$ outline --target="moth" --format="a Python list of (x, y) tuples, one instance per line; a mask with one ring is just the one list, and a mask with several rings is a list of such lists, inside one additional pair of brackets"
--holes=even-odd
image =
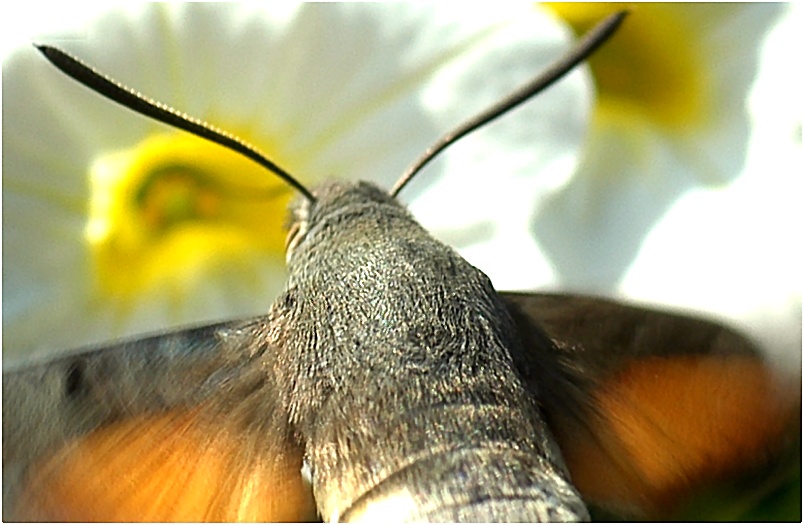
[(437, 141), (388, 193), (368, 182), (329, 182), (309, 191), (281, 168), (235, 138), (135, 95), (55, 48), (40, 46), (41, 52), (63, 72), (125, 106), (241, 152), (274, 172), (299, 191), (287, 240), (288, 284), (265, 316), (202, 326), (72, 352), (48, 361), (11, 366), (3, 372), (3, 518), (7, 520), (102, 521), (250, 521), (390, 519), (412, 521), (577, 521), (589, 518), (585, 502), (594, 502), (645, 517), (669, 506), (700, 484), (761, 461), (781, 446), (800, 408), (800, 389), (779, 381), (747, 338), (709, 321), (589, 297), (495, 292), (488, 278), (448, 247), (433, 239), (395, 198), (417, 171), (448, 145), (536, 94), (575, 66), (612, 34), (624, 17), (622, 13), (606, 19), (552, 69)]

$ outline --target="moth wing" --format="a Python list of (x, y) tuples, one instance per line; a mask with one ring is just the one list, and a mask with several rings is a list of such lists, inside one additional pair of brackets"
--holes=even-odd
[(267, 318), (223, 323), (113, 344), (103, 348), (81, 351), (36, 364), (3, 370), (3, 520), (64, 521), (275, 521), (315, 519), (315, 508), (309, 488), (301, 477), (301, 452), (287, 429), (287, 417), (277, 403), (276, 388), (260, 356), (275, 349), (265, 348), (259, 334)]
[(722, 325), (696, 318), (623, 304), (605, 299), (568, 295), (501, 293), (522, 335), (527, 355), (519, 358), (519, 366), (529, 386), (538, 396), (564, 456), (574, 484), (588, 501), (622, 512), (648, 516), (667, 511), (702, 486), (748, 468), (759, 466), (787, 443), (801, 418), (801, 378), (780, 377), (746, 338)]

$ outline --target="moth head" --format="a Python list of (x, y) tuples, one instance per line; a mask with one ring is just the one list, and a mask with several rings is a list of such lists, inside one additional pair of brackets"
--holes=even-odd
[(373, 184), (363, 181), (347, 181), (329, 180), (312, 189), (313, 200), (301, 196), (291, 202), (289, 209), (288, 232), (285, 246), (287, 263), (291, 260), (298, 247), (303, 243), (313, 225), (324, 224), (328, 221), (337, 221), (342, 219), (341, 215), (345, 212), (353, 211), (363, 206), (390, 205), (401, 207), (397, 202), (395, 197)]

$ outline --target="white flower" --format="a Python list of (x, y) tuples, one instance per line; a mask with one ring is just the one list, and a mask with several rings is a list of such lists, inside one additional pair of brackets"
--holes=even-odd
[[(68, 79), (44, 60), (28, 42), (16, 42), (20, 47), (3, 58), (3, 347), (8, 356), (55, 350), (184, 324), (264, 313), (284, 281), (283, 254), (285, 205), (292, 193), (272, 175), (229, 152), (122, 109)], [(141, 92), (237, 134), (258, 147), (307, 185), (328, 177), (367, 179), (388, 187), (435, 137), (500, 97), (555, 59), (570, 45), (569, 31), (531, 6), (465, 6), (460, 9), (400, 4), (306, 4), (278, 10), (271, 5), (195, 4), (148, 4), (110, 9), (49, 29), (39, 42), (58, 45), (117, 80)], [(472, 200), (453, 188), (500, 186), (501, 177), (515, 181), (517, 194), (539, 196), (564, 183), (573, 171), (588, 115), (590, 92), (588, 77), (578, 72), (532, 104), (454, 148), (416, 181), (404, 198), (409, 201), (442, 174), (440, 210), (452, 216), (507, 230), (524, 216), (497, 218), (495, 210), (504, 205), (496, 188)], [(424, 213), (425, 226), (440, 228), (438, 216)]]
[[(801, 8), (776, 4), (682, 4), (636, 4), (620, 33), (590, 61), (599, 93), (592, 128), (579, 173), (536, 212), (532, 228), (553, 275), (520, 277), (517, 287), (542, 287), (608, 294), (708, 313), (745, 329), (769, 351), (800, 362), (801, 334), (801, 172), (801, 94), (804, 90), (795, 54), (800, 47)], [(612, 4), (558, 4), (550, 6), (580, 33), (601, 15), (619, 8)]]

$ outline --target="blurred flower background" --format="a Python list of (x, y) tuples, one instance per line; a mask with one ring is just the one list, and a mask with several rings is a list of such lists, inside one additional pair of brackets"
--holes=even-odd
[[(72, 11), (47, 30), (15, 39), (4, 52), (3, 143), (3, 346), (6, 356), (52, 351), (180, 325), (265, 313), (285, 280), (283, 247), (286, 206), (292, 192), (270, 173), (228, 151), (129, 112), (68, 79), (40, 56), (29, 41), (57, 44), (125, 85), (243, 137), (309, 185), (328, 177), (371, 180), (387, 188), (437, 136), (506, 93), (560, 56), (573, 39), (567, 27), (529, 5), (452, 10), (431, 5), (313, 4), (282, 8), (226, 4), (136, 4), (118, 8), (84, 6), (81, 16)], [(564, 184), (575, 170), (590, 113), (592, 93), (588, 72), (580, 71), (523, 110), (449, 151), (403, 197), (414, 202), (423, 189), (439, 203), (423, 224), (438, 231), (456, 231), (470, 218), (480, 229), (518, 232), (518, 243), (535, 247), (526, 227), (530, 205), (518, 206), (515, 213), (499, 214), (502, 190), (479, 192), (474, 188), (518, 188), (515, 194), (544, 195)]]
[[(139, 91), (243, 136), (309, 185), (330, 176), (372, 180), (387, 187), (436, 136), (497, 98), (560, 55), (572, 39), (619, 6), (611, 4), (552, 4), (542, 7), (439, 8), (432, 6), (312, 5), (299, 8), (205, 5), (112, 6), (107, 3), (41, 7), (25, 4), (3, 23), (3, 356), (55, 351), (124, 335), (265, 312), (284, 282), (281, 226), (290, 192), (258, 168), (113, 105), (63, 77), (30, 47), (29, 41), (57, 44)], [(578, 71), (550, 91), (449, 151), (402, 195), (422, 224), (488, 274), (498, 289), (591, 292), (699, 312), (724, 320), (753, 336), (782, 367), (801, 371), (801, 276), (802, 72), (794, 56), (802, 47), (803, 9), (794, 4), (636, 4), (622, 31), (591, 60), (591, 69)]]
[[(801, 368), (801, 325), (802, 255), (800, 202), (802, 194), (802, 74), (789, 53), (801, 46), (802, 9), (792, 4), (659, 4), (633, 4), (630, 20), (610, 44), (590, 60), (599, 94), (580, 170), (562, 191), (556, 193), (533, 215), (533, 233), (555, 273), (548, 286), (624, 297), (703, 312), (743, 328), (787, 367)], [(580, 33), (616, 4), (548, 4)]]

